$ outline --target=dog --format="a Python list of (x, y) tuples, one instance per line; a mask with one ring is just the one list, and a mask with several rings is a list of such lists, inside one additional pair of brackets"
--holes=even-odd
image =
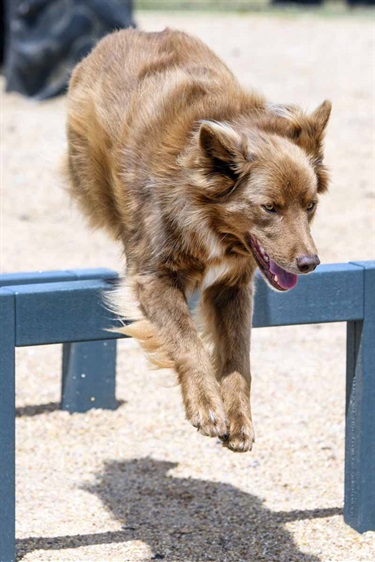
[[(147, 33), (132, 29), (117, 31), (101, 40), (89, 55), (79, 63), (72, 74), (68, 94), (67, 136), (68, 140), (67, 167), (71, 192), (94, 227), (102, 227), (123, 245), (126, 258), (126, 276), (110, 299), (121, 319), (134, 321), (122, 329), (125, 334), (137, 338), (157, 366), (173, 368), (177, 374), (187, 418), (203, 435), (220, 438), (225, 446), (236, 452), (250, 451), (254, 440), (250, 401), (250, 341), (254, 273), (257, 266), (268, 283), (277, 291), (287, 291), (296, 286), (298, 275), (312, 272), (320, 262), (310, 231), (310, 224), (316, 211), (319, 195), (328, 189), (328, 173), (323, 161), (323, 140), (332, 105), (327, 99), (309, 115), (296, 106), (270, 103), (259, 93), (245, 91), (229, 69), (203, 42), (182, 32), (167, 29), (162, 32)], [(199, 288), (200, 296), (196, 322), (189, 310), (189, 298)]]

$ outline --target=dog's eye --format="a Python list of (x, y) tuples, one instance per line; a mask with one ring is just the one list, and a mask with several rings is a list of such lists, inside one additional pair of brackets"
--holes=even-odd
[(269, 213), (276, 213), (277, 211), (274, 205), (270, 204), (266, 205), (262, 205), (262, 208)]
[(310, 202), (308, 206), (306, 208), (307, 211), (310, 212), (315, 208), (316, 204), (315, 202)]

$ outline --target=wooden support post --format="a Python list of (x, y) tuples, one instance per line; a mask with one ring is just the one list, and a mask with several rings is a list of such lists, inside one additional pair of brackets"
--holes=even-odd
[(363, 307), (363, 320), (347, 323), (347, 377), (346, 410), (345, 467), (345, 499), (344, 516), (345, 522), (360, 532), (375, 530), (375, 267), (373, 262), (357, 262), (356, 265), (363, 270), (364, 280)]
[(6, 289), (0, 289), (0, 562), (14, 562), (15, 558), (15, 298), (12, 292)]
[(116, 340), (87, 342), (65, 343), (63, 347), (63, 359), (62, 394), (61, 409), (71, 412), (84, 412), (93, 408), (116, 409), (117, 405), (115, 395), (116, 373)]

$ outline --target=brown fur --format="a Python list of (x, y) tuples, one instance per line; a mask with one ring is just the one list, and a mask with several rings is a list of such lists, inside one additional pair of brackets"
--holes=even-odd
[[(306, 210), (327, 187), (327, 173), (323, 163), (322, 143), (331, 105), (326, 101), (309, 116), (296, 107), (270, 104), (259, 94), (244, 91), (228, 68), (200, 41), (180, 32), (167, 30), (161, 33), (146, 33), (128, 29), (108, 36), (76, 67), (70, 83), (67, 132), (68, 136), (68, 169), (72, 192), (93, 226), (104, 228), (124, 245), (127, 263), (125, 279), (110, 300), (120, 316), (134, 320), (123, 332), (138, 338), (157, 366), (173, 367), (178, 375), (188, 419), (205, 435), (221, 437), (226, 446), (236, 451), (250, 450), (254, 437), (250, 409), (250, 333), (252, 310), (252, 278), (257, 265), (248, 239), (251, 233), (278, 265), (291, 273), (299, 273), (296, 258), (317, 253), (308, 228), (315, 210)], [(199, 334), (188, 309), (187, 296), (200, 287), (199, 317), (205, 337)], [(264, 205), (273, 205), (277, 211), (267, 210)]]

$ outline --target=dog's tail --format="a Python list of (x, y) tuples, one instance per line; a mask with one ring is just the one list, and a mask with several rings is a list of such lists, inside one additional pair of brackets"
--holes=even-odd
[(174, 369), (175, 365), (167, 350), (155, 325), (143, 315), (135, 295), (132, 282), (127, 279), (122, 279), (115, 289), (105, 294), (104, 299), (107, 307), (120, 319), (122, 326), (114, 329), (113, 331), (121, 333), (137, 340), (146, 353), (149, 360), (154, 367), (162, 369)]

